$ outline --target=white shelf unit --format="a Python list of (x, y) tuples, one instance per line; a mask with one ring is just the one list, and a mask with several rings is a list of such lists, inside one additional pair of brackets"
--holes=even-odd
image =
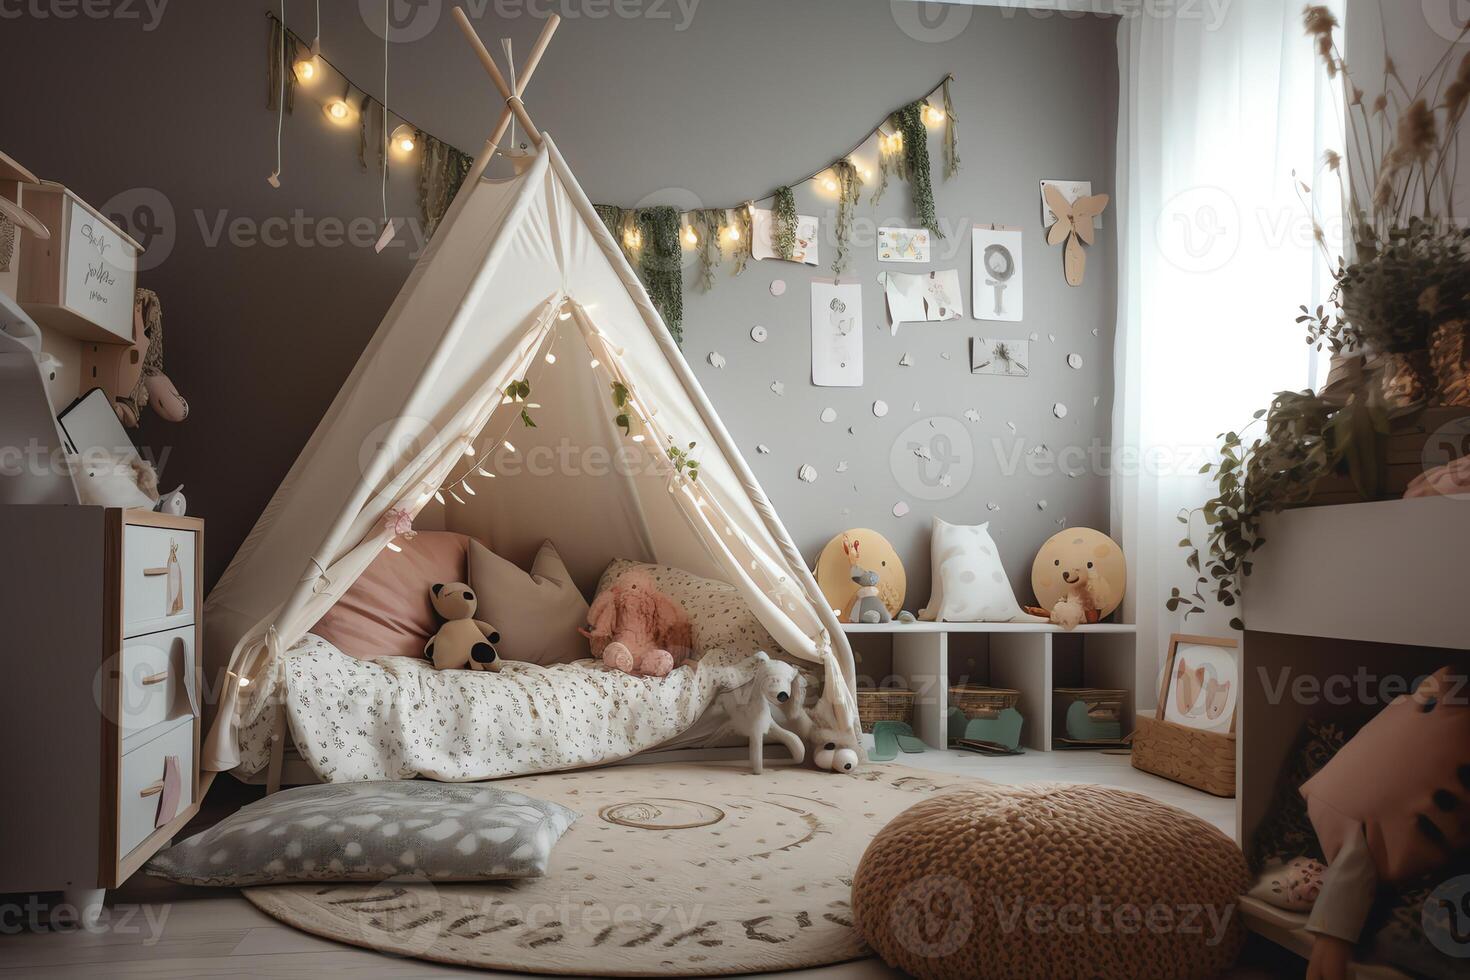
[[(892, 661), (891, 676), (916, 694), (914, 731), (930, 748), (946, 749), (949, 686), (959, 680), (1020, 691), (1018, 708), (1024, 719), (1022, 746), (1039, 751), (1052, 751), (1054, 738), (1053, 693), (1055, 687), (1094, 687), (1126, 690), (1122, 731), (1130, 733), (1133, 727), (1136, 630), (1131, 624), (1095, 624), (1068, 631), (1046, 624), (978, 623), (893, 623), (885, 624), (843, 624), (844, 632), (853, 637), (879, 635), (891, 638)], [(976, 661), (974, 672), (959, 676), (952, 671), (951, 636), (963, 637)], [(979, 635), (983, 644), (968, 638)]]

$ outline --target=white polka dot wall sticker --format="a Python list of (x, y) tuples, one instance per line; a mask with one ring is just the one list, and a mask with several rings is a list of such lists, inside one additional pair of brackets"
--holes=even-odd
[(1029, 339), (1033, 342), (1039, 342), (1039, 334), (1035, 332), (1029, 333)]
[(1099, 332), (1098, 328), (1093, 328), (1090, 333), (1095, 337), (1099, 336)]
[(1066, 359), (1069, 367), (1075, 370), (1080, 370), (1083, 366), (1084, 362), (1082, 356), (1077, 353), (1070, 353)]
[(1047, 510), (1048, 506), (1048, 501), (1044, 499), (1037, 501), (1037, 508), (1039, 511), (1043, 511)]
[(1013, 421), (1007, 421), (1005, 424), (1009, 430), (1013, 433), (1018, 433), (1018, 428)]
[(808, 464), (800, 467), (798, 471), (798, 479), (809, 484), (813, 484), (817, 481), (818, 475), (817, 470), (812, 466)]
[(999, 504), (994, 502), (988, 502), (987, 505), (987, 509), (992, 512), (998, 511), (1001, 509)]
[(902, 518), (910, 512), (910, 507), (905, 501), (898, 501), (893, 507), (892, 512), (894, 517), (898, 518)]
[(972, 408), (966, 410), (964, 413), (964, 419), (973, 423), (977, 423), (981, 421), (981, 414), (976, 410)]
[(758, 454), (765, 455), (772, 453), (770, 447), (764, 444), (758, 444), (756, 448)]
[(837, 419), (838, 415), (835, 409), (828, 407), (823, 409), (819, 417), (822, 422), (828, 424), (834, 423)]
[(712, 351), (708, 354), (707, 361), (714, 369), (723, 369), (726, 365), (726, 359), (720, 353)]
[(940, 357), (945, 360), (952, 360), (952, 355), (948, 352), (941, 352)]
[(777, 381), (770, 384), (770, 390), (778, 396), (784, 395), (784, 383)]
[(756, 343), (764, 343), (768, 337), (768, 333), (767, 328), (762, 325), (755, 325), (750, 332), (751, 339)]
[(912, 406), (912, 410), (916, 413), (921, 412), (921, 406), (919, 401), (915, 401)]
[(1063, 403), (1059, 402), (1053, 405), (1053, 413), (1056, 418), (1063, 419), (1068, 415), (1068, 407)]
[(840, 460), (836, 466), (836, 473), (844, 473), (848, 471), (849, 465), (847, 460)]
[(911, 355), (906, 351), (901, 357), (899, 361), (899, 366), (907, 367), (912, 366), (913, 361)]
[(771, 295), (778, 297), (782, 296), (786, 292), (787, 286), (785, 281), (781, 279), (777, 279), (772, 281), (770, 288)]
[(1095, 395), (1093, 398), (1093, 407), (1097, 407), (1100, 402), (1100, 396)]
[(886, 402), (877, 399), (872, 406), (872, 411), (875, 417), (882, 418), (888, 414), (889, 408)]

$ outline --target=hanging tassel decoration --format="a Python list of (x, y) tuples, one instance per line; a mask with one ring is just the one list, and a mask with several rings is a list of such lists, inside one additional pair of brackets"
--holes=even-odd
[(849, 247), (855, 212), (861, 193), (863, 182), (858, 170), (851, 160), (846, 159), (831, 166), (838, 184), (839, 199), (835, 226), (836, 256), (832, 267), (834, 272), (839, 275), (847, 269), (849, 258)]
[(788, 185), (777, 189), (774, 195), (772, 227), (772, 247), (779, 258), (789, 261), (793, 259), (797, 232), (797, 217), (793, 191)]
[(957, 133), (958, 121), (952, 98), (951, 87), (953, 76), (946, 76), (942, 86), (943, 107), (945, 115), (945, 131), (944, 135), (945, 157), (945, 180), (953, 178), (959, 173), (960, 163), (957, 146), (958, 137)]

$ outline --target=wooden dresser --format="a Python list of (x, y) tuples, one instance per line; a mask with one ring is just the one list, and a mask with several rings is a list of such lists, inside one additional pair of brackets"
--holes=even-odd
[(201, 730), (201, 592), (204, 522), (143, 511), (65, 506), (12, 506), (0, 508), (0, 668), (4, 681), (0, 685), (0, 776), (9, 802), (0, 811), (0, 892), (65, 891), (66, 901), (94, 915), (107, 888), (119, 886), (170, 840), (197, 811), (203, 791), (198, 765)]

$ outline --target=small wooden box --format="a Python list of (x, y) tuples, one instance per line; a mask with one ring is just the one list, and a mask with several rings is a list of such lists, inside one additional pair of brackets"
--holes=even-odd
[(1234, 798), (1236, 790), (1236, 735), (1202, 731), (1140, 714), (1136, 719), (1131, 758), (1133, 767), (1195, 788), (1219, 797)]
[(51, 240), (42, 241), (29, 237), (21, 254), (17, 298), (23, 308), (42, 326), (52, 328), (83, 341), (127, 344), (133, 341), (132, 323), (137, 261), (143, 249), (132, 238), (62, 185), (48, 183), (20, 185), (20, 204), (51, 229)]

